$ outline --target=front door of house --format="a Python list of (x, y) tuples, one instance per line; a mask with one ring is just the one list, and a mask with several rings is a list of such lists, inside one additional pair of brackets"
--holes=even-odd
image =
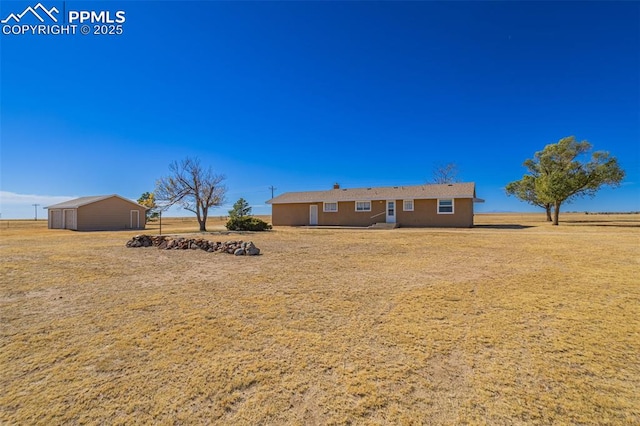
[(396, 204), (394, 200), (388, 200), (386, 204), (387, 204), (386, 213), (386, 223), (396, 223)]
[(317, 225), (318, 223), (318, 206), (316, 205), (310, 205), (309, 216), (309, 225)]

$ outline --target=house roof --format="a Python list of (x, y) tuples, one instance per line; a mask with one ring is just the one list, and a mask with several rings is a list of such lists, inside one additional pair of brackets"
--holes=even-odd
[(137, 206), (141, 206), (134, 201), (120, 196), (116, 194), (110, 194), (112, 195), (88, 196), (82, 197), (49, 206), (44, 208), (50, 209), (55, 208), (53, 209), (63, 208), (70, 209), (77, 208), (82, 206), (100, 201), (109, 198), (116, 197), (136, 205)]
[(478, 202), (484, 201), (475, 197), (475, 183), (466, 183), (424, 185), (383, 187), (359, 188), (343, 188), (320, 191), (290, 192), (282, 194), (268, 201), (267, 204), (280, 204), (322, 202), (359, 201), (394, 199), (427, 199), (450, 198), (470, 198)]

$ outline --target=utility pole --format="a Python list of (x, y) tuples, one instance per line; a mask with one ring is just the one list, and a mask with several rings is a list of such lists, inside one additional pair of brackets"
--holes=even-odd
[(40, 204), (36, 203), (31, 205), (35, 206), (34, 207), (35, 213), (35, 219), (33, 220), (37, 221), (37, 209), (39, 205), (40, 207)]
[(271, 191), (271, 199), (275, 198), (274, 197), (274, 192), (277, 188), (272, 185), (272, 186), (269, 187), (269, 188)]

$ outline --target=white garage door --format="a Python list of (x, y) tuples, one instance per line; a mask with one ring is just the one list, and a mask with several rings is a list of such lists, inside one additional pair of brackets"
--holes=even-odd
[(74, 230), (77, 229), (76, 222), (76, 210), (74, 209), (64, 209), (62, 213), (63, 223), (63, 228), (66, 229), (70, 229)]
[(51, 210), (49, 211), (50, 219), (50, 228), (53, 229), (61, 229), (62, 227), (62, 211), (60, 210)]

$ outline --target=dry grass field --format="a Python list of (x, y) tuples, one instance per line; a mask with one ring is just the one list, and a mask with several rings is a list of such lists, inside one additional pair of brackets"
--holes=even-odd
[[(640, 424), (640, 215), (563, 214), (559, 228), (546, 224), (541, 215), (477, 215), (474, 229), (422, 229), (368, 230), (280, 228), (264, 233), (220, 235), (222, 222), (212, 222), (210, 240), (251, 239), (264, 253), (258, 257), (240, 257), (196, 251), (164, 251), (153, 248), (127, 249), (124, 244), (135, 232), (79, 232), (46, 229), (46, 222), (0, 220), (0, 424), (319, 424), (584, 424)], [(195, 220), (164, 220), (163, 233), (188, 233), (198, 229)], [(157, 233), (156, 223), (146, 233)]]

